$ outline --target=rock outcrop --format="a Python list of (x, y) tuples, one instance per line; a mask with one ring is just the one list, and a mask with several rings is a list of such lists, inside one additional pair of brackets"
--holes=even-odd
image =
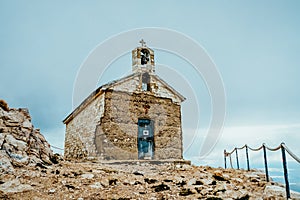
[(31, 117), (30, 117), (28, 109), (20, 108), (19, 109), (9, 108), (7, 104), (4, 100), (0, 100), (0, 173), (14, 173), (14, 168), (18, 167), (31, 166), (35, 166), (37, 163), (49, 165), (53, 163), (54, 159), (54, 156), (49, 144), (41, 133), (39, 129), (35, 129), (31, 122)]

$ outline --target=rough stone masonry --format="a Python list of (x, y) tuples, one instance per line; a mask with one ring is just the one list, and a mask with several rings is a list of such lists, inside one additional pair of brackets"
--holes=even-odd
[[(106, 156), (105, 159), (134, 159), (138, 157), (137, 142), (137, 124), (138, 118), (151, 118), (155, 123), (155, 132), (154, 136), (155, 146), (155, 159), (182, 159), (182, 143), (180, 106), (172, 103), (171, 99), (165, 98), (157, 98), (151, 95), (145, 94), (128, 94), (124, 92), (119, 92), (107, 91), (105, 95), (105, 110), (104, 115), (101, 119), (101, 128), (97, 128), (96, 139), (98, 153)], [(128, 109), (121, 109), (128, 106)]]
[(69, 160), (95, 157), (101, 160), (120, 160), (153, 159), (157, 160), (166, 159), (182, 159), (183, 150), (182, 137), (181, 110), (181, 103), (186, 99), (158, 76), (155, 73), (154, 58), (154, 54), (153, 50), (145, 46), (135, 48), (132, 52), (132, 74), (107, 84), (101, 86), (93, 92), (63, 121), (66, 125), (65, 148), (64, 157)]

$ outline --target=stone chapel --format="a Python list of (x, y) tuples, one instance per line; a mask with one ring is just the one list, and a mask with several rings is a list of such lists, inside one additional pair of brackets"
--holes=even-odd
[(66, 127), (64, 155), (67, 160), (94, 157), (101, 160), (134, 160), (143, 159), (152, 160), (183, 159), (183, 149), (181, 115), (181, 103), (186, 99), (158, 76), (155, 72), (154, 52), (151, 48), (147, 47), (143, 39), (140, 46), (132, 50), (132, 74), (122, 78), (101, 86), (94, 91), (69, 115), (63, 121)]

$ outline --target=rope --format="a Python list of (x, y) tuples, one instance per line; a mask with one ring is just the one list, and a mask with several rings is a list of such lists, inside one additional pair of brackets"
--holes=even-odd
[(286, 143), (281, 143), (278, 147), (272, 148), (269, 147), (264, 144), (261, 144), (263, 145), (257, 148), (252, 148), (246, 145), (246, 144), (242, 147), (238, 148), (234, 148), (231, 152), (226, 152), (225, 156), (228, 157), (229, 155), (230, 159), (230, 164), (233, 169), (232, 165), (233, 167), (232, 163), (231, 154), (238, 150), (241, 150), (245, 148), (246, 147), (247, 147), (251, 150), (254, 151), (258, 151), (262, 149), (264, 147), (269, 150), (272, 151), (276, 151), (282, 148), (280, 147), (283, 147), (288, 153), (291, 157), (299, 163), (300, 163), (300, 158), (295, 155), (285, 144)]
[[(265, 167), (266, 179), (268, 183), (269, 181), (268, 168), (267, 164), (266, 149), (270, 150), (271, 151), (276, 151), (280, 149), (282, 150), (282, 157), (284, 176), (285, 181), (286, 193), (287, 199), (290, 199), (290, 191), (288, 177), (288, 173), (286, 156), (285, 152), (289, 152), (287, 153), (295, 160), (299, 163), (300, 163), (300, 158), (295, 155), (285, 144), (286, 143), (281, 143), (278, 147), (272, 148), (269, 147), (264, 144), (266, 143), (263, 143), (260, 147), (256, 149), (248, 147), (250, 150), (257, 151), (261, 150), (263, 147), (264, 157)], [(247, 147), (247, 145), (242, 146), (244, 147), (239, 148), (235, 148), (229, 153), (226, 152), (226, 150), (224, 150), (225, 160), (226, 162), (226, 156), (229, 156), (230, 158), (230, 162), (231, 168), (233, 168), (232, 163), (231, 154), (235, 151), (236, 151), (236, 155), (237, 169), (239, 169), (238, 158), (237, 150), (244, 149), (242, 148)], [(248, 151), (246, 151), (247, 157), (247, 163), (248, 161)], [(249, 168), (249, 163), (248, 165), (248, 170)]]
[(292, 158), (294, 158), (299, 164), (300, 162), (300, 158), (298, 157), (293, 153), (292, 152), (284, 143), (280, 144), (282, 145)]
[(60, 150), (65, 150), (63, 148), (55, 147), (57, 146), (50, 145), (52, 148)]
[(274, 148), (271, 148), (267, 146), (264, 144), (263, 144), (268, 150), (272, 151), (276, 151), (280, 149), (281, 147), (281, 143), (278, 147)]
[(230, 152), (226, 153), (229, 155), (231, 155), (236, 149), (237, 148), (234, 149)]
[(258, 151), (262, 149), (263, 148), (263, 144), (261, 147), (256, 148), (252, 148), (248, 146), (249, 149), (253, 151)]
[(243, 149), (247, 146), (246, 143), (243, 147), (237, 148), (235, 149), (242, 150)]

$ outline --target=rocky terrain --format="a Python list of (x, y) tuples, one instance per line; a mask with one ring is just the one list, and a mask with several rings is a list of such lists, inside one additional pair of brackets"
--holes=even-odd
[[(0, 194), (0, 198), (7, 199), (75, 199), (79, 200), (86, 199), (208, 199), (212, 200), (225, 199), (285, 199), (285, 191), (282, 185), (272, 182), (266, 183), (263, 173), (256, 171), (248, 171), (205, 167), (200, 167), (167, 163), (157, 164), (153, 164), (141, 162), (117, 164), (109, 163), (95, 163), (91, 162), (75, 163), (61, 161), (59, 164), (49, 166), (41, 165), (32, 166), (15, 169), (15, 173), (6, 173), (1, 175)], [(292, 194), (296, 199), (300, 199), (299, 195)]]
[[(249, 171), (195, 166), (172, 161), (161, 162), (139, 161), (124, 162), (112, 161), (103, 163), (94, 159), (71, 162), (62, 160), (59, 155), (53, 155), (49, 144), (38, 130), (33, 127), (28, 111), (24, 109), (10, 109), (4, 101), (0, 101), (0, 199), (74, 199), (78, 200), (89, 199), (207, 199), (211, 200), (226, 199), (286, 199), (284, 186), (274, 182), (266, 182), (264, 174), (256, 170)], [(292, 192), (293, 199), (300, 199), (300, 194)]]
[(14, 167), (34, 166), (41, 163), (50, 165), (55, 162), (55, 158), (49, 144), (41, 133), (39, 129), (35, 129), (31, 122), (31, 118), (28, 110), (23, 108), (15, 109), (10, 109), (7, 104), (4, 100), (0, 100), (0, 167), (0, 173), (7, 172), (14, 173)]

